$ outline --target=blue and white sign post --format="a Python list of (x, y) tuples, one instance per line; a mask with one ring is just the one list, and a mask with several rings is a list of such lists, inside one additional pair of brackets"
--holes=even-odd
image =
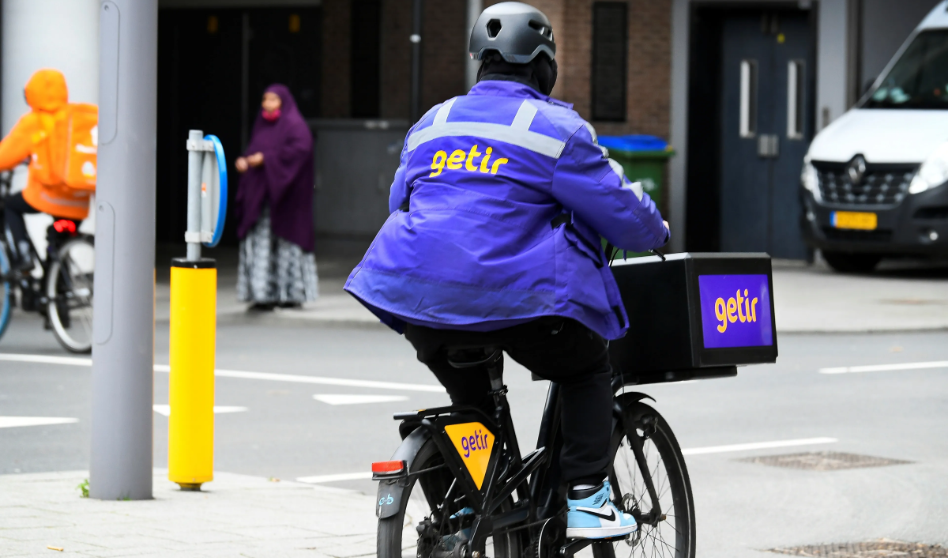
[(188, 226), (185, 236), (188, 257), (172, 259), (171, 279), (169, 426), (169, 480), (177, 483), (184, 490), (199, 490), (202, 484), (213, 480), (214, 380), (216, 329), (216, 261), (201, 257), (201, 246), (212, 247), (218, 244), (223, 233), (227, 204), (227, 178), (226, 161), (220, 140), (212, 135), (204, 136), (200, 130), (190, 130), (187, 142), (189, 157), (188, 182)]
[(219, 242), (223, 232), (226, 217), (228, 190), (227, 166), (223, 148), (219, 139), (213, 135), (204, 136), (201, 130), (190, 130), (186, 148), (189, 152), (188, 181), (188, 226), (185, 238), (187, 245), (187, 261), (198, 261), (201, 257), (201, 245), (214, 248)]

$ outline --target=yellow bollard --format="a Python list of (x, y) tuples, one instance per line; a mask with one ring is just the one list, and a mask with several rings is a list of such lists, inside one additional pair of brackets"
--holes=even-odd
[(170, 325), (169, 455), (169, 480), (178, 484), (184, 490), (200, 490), (201, 484), (213, 480), (214, 384), (216, 329), (216, 267), (213, 259), (193, 261), (174, 259), (171, 266)]

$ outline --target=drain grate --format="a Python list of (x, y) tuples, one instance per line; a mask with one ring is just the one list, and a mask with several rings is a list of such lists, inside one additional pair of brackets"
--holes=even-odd
[(745, 458), (737, 461), (761, 464), (770, 466), (819, 471), (827, 471), (856, 468), (877, 467), (912, 463), (907, 461), (839, 452), (825, 451)]
[(846, 543), (771, 549), (768, 551), (779, 554), (809, 557), (845, 558), (948, 558), (948, 549), (937, 545), (927, 545), (919, 543), (909, 543), (887, 540), (883, 539), (879, 541), (859, 543)]

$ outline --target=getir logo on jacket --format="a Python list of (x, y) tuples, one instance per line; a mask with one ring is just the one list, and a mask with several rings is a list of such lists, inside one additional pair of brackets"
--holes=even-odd
[(463, 170), (469, 172), (487, 173), (496, 175), (501, 166), (509, 162), (508, 158), (495, 158), (492, 163), (493, 147), (487, 147), (483, 153), (477, 150), (479, 145), (475, 144), (467, 151), (457, 149), (449, 155), (446, 151), (440, 150), (435, 153), (432, 160), (430, 177), (439, 176), (446, 168), (452, 170)]
[(478, 489), (482, 486), (490, 459), (495, 438), (491, 432), (479, 422), (472, 422), (445, 426), (445, 432), (453, 443)]
[(698, 277), (701, 308), (702, 328), (705, 348), (716, 348), (762, 346), (773, 345), (773, 336), (770, 310), (771, 306), (768, 276), (764, 274), (759, 275), (702, 275)]

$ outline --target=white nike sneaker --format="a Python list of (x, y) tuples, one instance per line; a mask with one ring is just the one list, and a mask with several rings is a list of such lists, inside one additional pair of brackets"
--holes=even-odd
[(636, 531), (638, 527), (634, 518), (630, 514), (619, 511), (610, 499), (611, 489), (607, 479), (600, 487), (582, 491), (577, 495), (581, 498), (575, 499), (568, 498), (568, 508), (566, 538), (597, 539), (620, 537), (630, 534)]

